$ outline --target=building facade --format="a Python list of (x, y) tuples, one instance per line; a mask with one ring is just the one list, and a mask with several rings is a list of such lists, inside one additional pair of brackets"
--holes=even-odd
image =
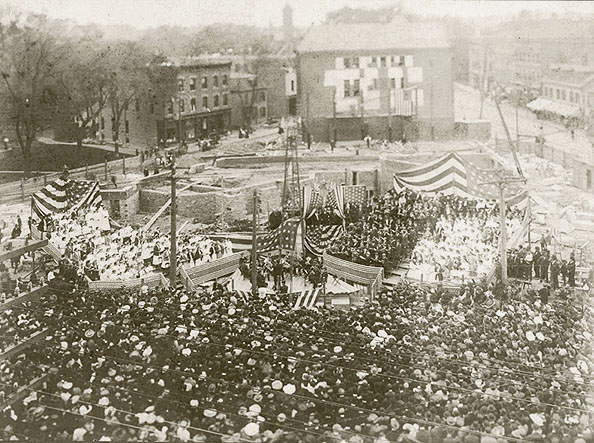
[[(160, 142), (170, 143), (183, 141), (190, 141), (209, 137), (213, 132), (220, 133), (225, 132), (230, 128), (231, 112), (230, 85), (231, 63), (227, 61), (186, 58), (170, 58), (165, 65), (177, 71), (177, 91), (174, 97), (152, 97), (139, 95), (125, 111), (119, 130), (119, 143), (141, 148), (155, 146)], [(111, 110), (108, 102), (98, 121), (98, 138), (109, 141), (114, 140), (114, 127), (111, 117)]]
[(520, 18), (522, 17), (485, 30), (477, 40), (469, 45), (469, 77), (471, 85), (478, 87), (483, 74), (506, 86), (524, 89), (540, 90), (547, 71), (553, 64), (564, 64), (587, 65), (594, 62), (594, 23), (590, 20), (559, 19), (559, 18), (544, 19)]
[(230, 95), (231, 105), (232, 109), (230, 123), (232, 129), (245, 128), (252, 127), (258, 124), (265, 123), (268, 118), (268, 105), (267, 103), (268, 91), (266, 87), (260, 85), (258, 77), (252, 74), (240, 73), (232, 73), (230, 78), (231, 82)]
[(377, 139), (425, 139), (451, 136), (454, 125), (452, 54), (445, 30), (438, 25), (424, 22), (409, 22), (399, 17), (397, 22), (382, 24), (347, 24), (323, 25), (310, 29), (297, 49), (297, 98), (298, 112), (308, 132), (313, 135), (314, 140), (345, 140), (360, 139), (368, 135)]

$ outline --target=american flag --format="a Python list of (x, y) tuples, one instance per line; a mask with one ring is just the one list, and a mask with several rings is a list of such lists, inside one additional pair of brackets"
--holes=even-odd
[(349, 186), (343, 186), (344, 194), (344, 200), (345, 204), (365, 204), (366, 200), (366, 186), (362, 185), (351, 185)]
[(320, 256), (324, 254), (325, 249), (329, 248), (332, 244), (342, 236), (344, 232), (344, 227), (341, 225), (329, 225), (325, 226), (316, 226), (308, 227), (306, 235), (304, 240), (306, 249), (316, 256)]
[(63, 212), (71, 209), (75, 210), (84, 207), (88, 207), (100, 204), (101, 198), (98, 181), (88, 181), (66, 180), (61, 178), (50, 183), (40, 190), (32, 195), (32, 207), (36, 215), (40, 217), (47, 217), (56, 212)]
[(273, 231), (266, 235), (258, 239), (258, 252), (265, 252), (272, 251), (277, 249), (294, 250), (295, 246), (297, 231), (299, 227), (300, 219), (299, 217), (295, 217), (283, 222), (283, 224)]

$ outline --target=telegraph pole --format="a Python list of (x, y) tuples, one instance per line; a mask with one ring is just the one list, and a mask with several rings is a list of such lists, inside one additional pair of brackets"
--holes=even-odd
[(388, 89), (388, 138), (389, 142), (392, 142), (392, 118), (391, 99), (391, 95), (392, 91), (390, 87)]
[(366, 134), (365, 133), (365, 129), (364, 104), (364, 95), (363, 88), (361, 88), (360, 93), (360, 101), (361, 121), (361, 139), (365, 138)]
[(499, 190), (500, 229), (500, 256), (501, 276), (501, 280), (504, 287), (508, 284), (507, 268), (507, 243), (506, 220), (506, 213), (507, 205), (505, 199), (505, 188), (508, 184), (515, 183), (526, 183), (526, 178), (522, 176), (518, 177), (507, 177), (499, 176), (498, 180), (490, 182), (481, 183), (481, 185), (494, 184), (498, 186)]
[(171, 217), (171, 226), (170, 265), (170, 285), (171, 289), (175, 289), (176, 285), (177, 269), (177, 255), (176, 214), (177, 210), (176, 191), (175, 161), (175, 157), (172, 156), (171, 165), (171, 207), (170, 211)]
[(332, 150), (337, 140), (337, 120), (336, 122), (337, 114), (336, 91), (336, 87), (334, 88), (333, 101), (333, 136), (332, 134), (333, 139)]
[(257, 206), (258, 194), (256, 189), (254, 189), (253, 194), (253, 213), (252, 240), (251, 263), (252, 294), (257, 297), (257, 231)]

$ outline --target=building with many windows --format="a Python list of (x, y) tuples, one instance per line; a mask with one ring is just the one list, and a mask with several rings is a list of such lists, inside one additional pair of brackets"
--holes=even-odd
[[(231, 114), (230, 85), (231, 63), (227, 61), (186, 57), (182, 58), (171, 58), (163, 65), (177, 71), (177, 92), (174, 97), (139, 97), (126, 109), (119, 133), (120, 142), (140, 147), (156, 146), (160, 141), (169, 142), (190, 141), (207, 137), (214, 132), (225, 132), (230, 126)], [(113, 140), (113, 129), (109, 103), (99, 120), (99, 137), (105, 140)]]
[(438, 24), (426, 22), (409, 22), (400, 16), (391, 23), (355, 24), (328, 24), (311, 28), (299, 45), (297, 51), (297, 99), (298, 111), (306, 128), (317, 141), (361, 139), (367, 135), (377, 139), (408, 139), (446, 137), (450, 135), (454, 125), (452, 52), (445, 29)]

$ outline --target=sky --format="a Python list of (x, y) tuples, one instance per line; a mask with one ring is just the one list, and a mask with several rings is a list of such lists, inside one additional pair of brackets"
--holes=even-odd
[[(285, 3), (290, 3), (294, 11), (294, 24), (299, 27), (305, 27), (322, 22), (327, 13), (345, 6), (371, 8), (397, 4), (397, 0), (0, 0), (0, 7), (39, 13), (44, 13), (53, 18), (70, 19), (82, 24), (95, 23), (106, 25), (128, 24), (138, 28), (144, 28), (162, 25), (199, 26), (215, 23), (223, 23), (228, 22), (261, 26), (279, 26), (282, 22), (282, 9)], [(455, 15), (463, 17), (510, 14), (519, 12), (523, 9), (542, 12), (571, 13), (576, 14), (594, 12), (594, 3), (587, 1), (496, 1), (474, 0), (402, 0), (403, 4), (414, 13), (429, 15)]]

